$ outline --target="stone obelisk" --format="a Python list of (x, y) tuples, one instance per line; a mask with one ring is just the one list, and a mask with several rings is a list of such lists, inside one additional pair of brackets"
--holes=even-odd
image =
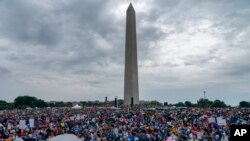
[(136, 20), (135, 11), (131, 3), (130, 4), (127, 10), (126, 17), (126, 28), (125, 55), (125, 69), (124, 88), (124, 105), (130, 105), (139, 104), (139, 99), (138, 80), (138, 73), (137, 54), (137, 48), (136, 29)]

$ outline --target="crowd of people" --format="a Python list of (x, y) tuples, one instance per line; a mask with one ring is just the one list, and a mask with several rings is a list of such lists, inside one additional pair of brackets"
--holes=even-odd
[[(230, 125), (236, 124), (237, 125), (250, 124), (250, 109), (230, 108), (217, 109), (201, 108), (178, 108), (156, 109), (134, 108), (129, 110), (124, 108), (119, 109), (103, 108), (95, 108), (82, 108), (78, 109), (66, 108), (50, 108), (36, 109), (14, 110), (8, 110), (0, 111), (0, 140), (11, 141), (45, 141), (62, 134), (73, 134), (82, 140), (87, 141), (128, 141), (193, 141), (228, 141), (230, 137)], [(217, 118), (223, 119), (226, 124), (221, 124), (217, 122)], [(210, 119), (215, 119), (214, 121)]]

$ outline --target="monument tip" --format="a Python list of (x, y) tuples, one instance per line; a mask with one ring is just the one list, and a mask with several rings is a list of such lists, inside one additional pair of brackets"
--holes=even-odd
[(134, 10), (132, 3), (130, 2), (129, 6), (127, 10)]

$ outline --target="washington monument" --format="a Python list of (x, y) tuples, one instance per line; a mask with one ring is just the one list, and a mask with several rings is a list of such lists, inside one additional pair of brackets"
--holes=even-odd
[(130, 105), (139, 104), (139, 99), (138, 80), (138, 73), (137, 54), (137, 48), (136, 29), (136, 20), (135, 11), (131, 3), (130, 4), (127, 10), (126, 17), (126, 27), (125, 55), (125, 65), (124, 92), (124, 105)]

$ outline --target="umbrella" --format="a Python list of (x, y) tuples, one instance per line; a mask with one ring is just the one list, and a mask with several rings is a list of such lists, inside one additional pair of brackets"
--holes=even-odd
[(81, 141), (81, 139), (80, 139), (74, 135), (72, 134), (65, 134), (63, 135), (59, 135), (50, 139), (49, 141)]

